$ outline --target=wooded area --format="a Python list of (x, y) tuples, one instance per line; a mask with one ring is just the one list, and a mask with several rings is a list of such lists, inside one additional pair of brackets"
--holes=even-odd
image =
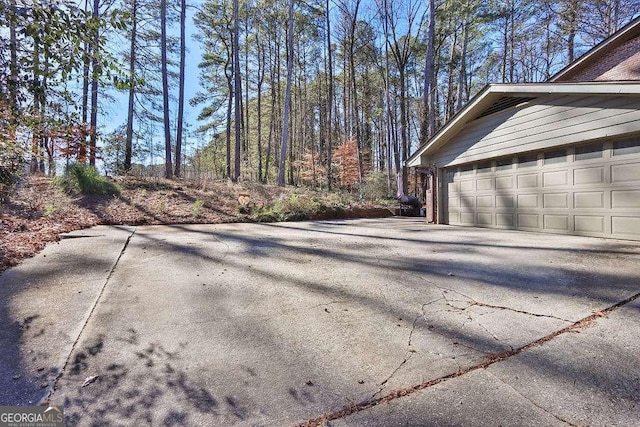
[[(165, 177), (206, 175), (215, 178), (318, 187), (360, 188), (370, 176), (384, 177), (389, 194), (394, 193), (398, 175), (405, 190), (409, 189), (409, 177), (404, 162), (414, 150), (459, 110), (488, 82), (535, 82), (545, 80), (582, 53), (617, 30), (640, 12), (640, 0), (516, 0), (494, 1), (466, 0), (268, 0), (213, 0), (168, 2), (164, 0), (58, 0), (45, 2), (25, 0), (0, 0), (0, 120), (1, 126), (0, 175), (10, 175), (26, 158), (32, 173), (56, 174), (62, 165), (80, 162), (101, 166), (109, 174), (154, 173), (161, 164)], [(185, 100), (185, 80), (196, 76), (185, 75), (185, 51), (196, 42), (204, 52), (198, 66), (200, 90), (193, 99)], [(109, 106), (117, 96), (127, 98), (127, 122), (111, 124)], [(198, 123), (186, 123), (183, 116), (186, 101), (199, 108)], [(197, 139), (199, 146), (184, 150), (185, 134)], [(187, 26), (194, 30), (194, 38), (187, 38)]]

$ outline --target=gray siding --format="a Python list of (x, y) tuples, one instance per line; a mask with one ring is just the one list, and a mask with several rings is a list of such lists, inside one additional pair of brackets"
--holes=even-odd
[(471, 122), (445, 146), (424, 162), (428, 164), (435, 163), (438, 167), (451, 166), (486, 159), (546, 149), (556, 146), (572, 144), (595, 139), (640, 132), (640, 98), (632, 96), (584, 96), (568, 95), (544, 97), (520, 107), (515, 107)]

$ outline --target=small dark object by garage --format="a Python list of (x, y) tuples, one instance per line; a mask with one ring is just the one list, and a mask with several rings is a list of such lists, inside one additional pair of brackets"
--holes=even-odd
[(400, 216), (420, 216), (420, 203), (417, 197), (404, 195), (398, 198), (398, 201), (400, 205)]

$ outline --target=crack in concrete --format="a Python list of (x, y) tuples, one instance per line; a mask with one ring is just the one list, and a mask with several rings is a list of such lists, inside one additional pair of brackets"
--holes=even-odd
[(438, 297), (438, 299), (422, 304), (420, 312), (414, 319), (412, 325), (408, 338), (407, 346), (408, 348), (403, 360), (389, 376), (379, 385), (379, 389), (369, 398), (372, 399), (383, 391), (385, 386), (395, 375), (411, 358), (416, 352), (416, 351), (412, 349), (412, 341), (413, 335), (417, 327), (418, 321), (422, 318), (426, 321), (424, 309), (429, 305), (442, 299)]
[(379, 394), (383, 391), (385, 386), (406, 363), (410, 360), (414, 353), (412, 352), (407, 352), (405, 355), (404, 359), (394, 371), (380, 384), (379, 389), (379, 390), (374, 393), (373, 394), (369, 399), (369, 400), (373, 399)]
[(136, 232), (137, 228), (134, 228), (130, 235), (127, 238), (105, 281), (100, 290), (100, 291), (83, 323), (77, 336), (73, 343), (69, 352), (65, 359), (62, 369), (57, 374), (53, 380), (53, 382), (48, 388), (47, 394), (40, 400), (39, 405), (48, 404), (51, 397), (56, 390), (58, 382), (65, 372), (70, 362), (71, 357), (77, 346), (85, 330), (103, 295), (108, 284), (116, 270), (116, 269), (130, 242)]
[(506, 382), (501, 378), (489, 370), (487, 368), (486, 372), (499, 381), (510, 388), (512, 390), (524, 399), (531, 403), (534, 406), (540, 409), (546, 413), (552, 416), (558, 420), (573, 427), (579, 427), (580, 425), (571, 422), (555, 414), (546, 408), (534, 401), (530, 398), (522, 393), (512, 385)]
[(514, 349), (514, 347), (506, 341), (499, 338), (478, 320), (476, 320), (476, 323), (483, 329), (496, 341), (503, 344), (506, 344), (510, 349), (512, 352)]
[(544, 336), (530, 343), (513, 350), (489, 354), (484, 361), (449, 374), (413, 386), (395, 390), (382, 397), (369, 399), (357, 404), (346, 407), (341, 410), (325, 414), (317, 418), (308, 420), (300, 424), (299, 427), (313, 427), (325, 425), (330, 421), (343, 418), (348, 416), (374, 407), (382, 403), (391, 401), (420, 391), (480, 369), (485, 369), (494, 364), (508, 359), (529, 350), (543, 345), (560, 335), (582, 329), (591, 324), (598, 319), (605, 317), (619, 308), (640, 298), (640, 292), (622, 301), (573, 323), (559, 330)]
[(476, 301), (472, 301), (471, 306), (477, 306), (496, 309), (510, 311), (531, 316), (536, 317), (541, 317), (554, 319), (562, 321), (568, 323), (573, 323), (573, 321), (555, 316), (551, 315), (542, 314), (529, 312), (508, 307), (488, 304)]
[[(500, 310), (504, 310), (536, 317), (550, 318), (562, 321), (568, 323), (574, 323), (574, 321), (551, 315), (530, 312), (509, 307), (490, 304), (478, 301), (471, 297), (465, 294), (455, 290), (441, 287), (436, 285), (436, 287), (443, 292), (443, 297), (447, 305), (455, 309), (463, 311), (472, 306), (476, 306)], [(458, 300), (447, 298), (446, 293), (448, 292), (452, 292), (464, 297), (467, 300)], [(452, 300), (454, 302), (463, 302), (469, 304), (463, 308), (451, 304)]]

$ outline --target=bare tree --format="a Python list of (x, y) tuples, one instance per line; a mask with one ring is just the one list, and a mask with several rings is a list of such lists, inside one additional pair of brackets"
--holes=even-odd
[(161, 57), (162, 79), (163, 105), (164, 130), (165, 142), (165, 177), (169, 179), (173, 177), (171, 136), (170, 129), (169, 100), (169, 92), (167, 58), (167, 5), (166, 0), (160, 0), (160, 14), (161, 36)]
[(293, 0), (289, 0), (288, 13), (287, 53), (287, 70), (285, 96), (283, 120), (282, 125), (282, 141), (280, 155), (277, 186), (284, 186), (285, 174), (285, 166), (287, 151), (287, 146), (289, 134), (289, 117), (291, 106), (291, 88), (293, 73), (293, 57), (294, 53), (293, 44), (294, 3)]
[(186, 45), (186, 0), (181, 0), (180, 23), (180, 43), (179, 90), (177, 124), (175, 159), (175, 177), (181, 177), (181, 161), (182, 151), (183, 129), (185, 95), (185, 67)]
[(242, 94), (241, 85), (240, 67), (239, 30), (239, 0), (234, 0), (233, 7), (234, 30), (233, 31), (233, 64), (234, 86), (234, 100), (235, 148), (235, 156), (233, 181), (237, 182), (240, 176), (241, 170), (241, 126), (242, 115), (241, 98)]
[(134, 108), (136, 85), (136, 55), (137, 51), (136, 46), (137, 33), (138, 15), (138, 0), (132, 0), (131, 7), (131, 26), (132, 24), (131, 34), (129, 60), (129, 83), (128, 106), (128, 110), (125, 143), (125, 158), (123, 167), (125, 172), (127, 172), (131, 169), (132, 157), (133, 133)]

